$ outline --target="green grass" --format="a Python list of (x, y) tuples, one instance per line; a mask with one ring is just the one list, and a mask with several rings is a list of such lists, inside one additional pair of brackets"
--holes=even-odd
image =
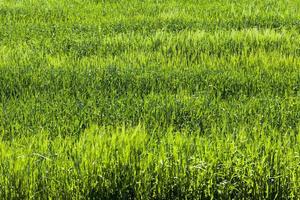
[(0, 2), (0, 199), (296, 199), (300, 198), (300, 11), (300, 4), (295, 0), (266, 0), (262, 1), (238, 0), (175, 1), (133, 0), (126, 1), (68, 0), (37, 0), (25, 1), (8, 0)]
[(57, 199), (82, 198), (97, 198), (110, 199), (121, 198), (125, 199), (136, 198), (172, 199), (197, 198), (206, 199), (210, 197), (230, 199), (252, 198), (257, 199), (265, 197), (271, 199), (284, 197), (289, 198), (297, 198), (299, 185), (299, 145), (300, 139), (299, 134), (294, 133), (284, 134), (276, 131), (266, 132), (262, 130), (240, 131), (235, 134), (228, 133), (220, 135), (217, 128), (208, 136), (204, 136), (175, 131), (170, 129), (162, 135), (154, 137), (140, 127), (132, 129), (124, 129), (100, 128), (95, 125), (81, 133), (79, 137), (70, 136), (51, 139), (49, 132), (41, 132), (33, 136), (17, 138), (13, 141), (0, 143), (1, 161), (1, 171), (10, 175), (1, 177), (0, 182), (2, 194), (5, 199), (18, 198), (42, 198), (46, 199), (50, 197)]

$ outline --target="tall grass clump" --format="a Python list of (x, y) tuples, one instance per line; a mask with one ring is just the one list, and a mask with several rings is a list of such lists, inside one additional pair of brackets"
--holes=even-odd
[(2, 141), (0, 146), (1, 156), (0, 172), (4, 175), (0, 180), (1, 186), (0, 193), (5, 199), (20, 198), (55, 198), (64, 199), (73, 198), (130, 199), (134, 198), (143, 199), (180, 199), (184, 198), (207, 199), (215, 198), (236, 199), (272, 199), (277, 198), (282, 199), (296, 198), (299, 194), (299, 137), (299, 133), (282, 134), (277, 131), (251, 130), (246, 132), (241, 128), (236, 134), (228, 133), (222, 135), (216, 130), (211, 132), (209, 137), (197, 134), (191, 134), (185, 131), (179, 132), (170, 129), (161, 136), (152, 136), (140, 127), (126, 129), (93, 126), (87, 129), (78, 137), (73, 136), (50, 138), (48, 132), (42, 132), (33, 136), (17, 138), (13, 141)]

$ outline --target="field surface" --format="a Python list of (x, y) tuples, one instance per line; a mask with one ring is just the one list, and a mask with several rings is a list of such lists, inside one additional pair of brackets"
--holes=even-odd
[(293, 0), (143, 0), (0, 0), (0, 199), (300, 199), (300, 1)]

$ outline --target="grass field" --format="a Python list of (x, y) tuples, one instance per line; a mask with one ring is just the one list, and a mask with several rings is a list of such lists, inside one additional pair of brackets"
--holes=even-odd
[(0, 0), (0, 199), (300, 199), (300, 2), (296, 0), (143, 0)]

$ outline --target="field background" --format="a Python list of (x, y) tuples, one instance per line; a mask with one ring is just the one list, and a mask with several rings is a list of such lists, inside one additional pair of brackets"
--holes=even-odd
[(188, 0), (182, 1), (143, 0), (106, 0), (0, 0), (0, 199), (208, 199), (300, 199), (300, 7), (300, 2), (296, 0)]

